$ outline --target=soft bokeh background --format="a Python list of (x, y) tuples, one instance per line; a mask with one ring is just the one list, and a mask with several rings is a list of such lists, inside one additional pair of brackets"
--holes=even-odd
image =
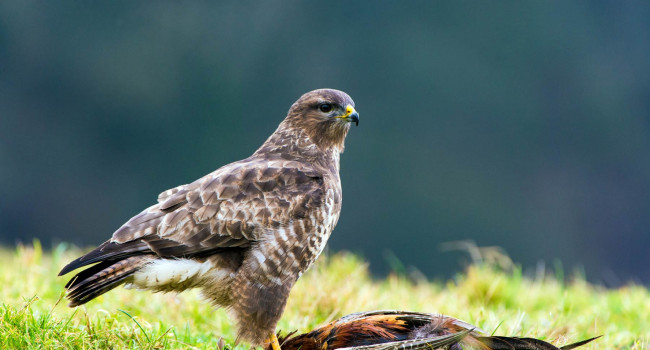
[(240, 2), (42, 2), (12, 0), (0, 2), (0, 242), (7, 244), (39, 238), (45, 242), (69, 241), (82, 246), (101, 243), (128, 218), (154, 202), (158, 192), (195, 179), (227, 163), (249, 156), (279, 124), (291, 103), (306, 91), (327, 86), (344, 90), (355, 99), (362, 121), (350, 134), (340, 170), (344, 189), (343, 212), (329, 249), (361, 252), (379, 276), (390, 269), (390, 251), (406, 266), (413, 266), (429, 277), (445, 278), (462, 268), (463, 253), (441, 251), (439, 243), (472, 238), (479, 246), (499, 246), (526, 269), (561, 261), (565, 269), (582, 268), (589, 280), (613, 286), (631, 280), (650, 284), (650, 40), (650, 3), (644, 1), (446, 2), (302, 2), (296, 1)]

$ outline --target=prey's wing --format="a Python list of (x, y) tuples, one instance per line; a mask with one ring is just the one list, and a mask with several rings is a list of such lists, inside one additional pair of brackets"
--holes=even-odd
[(472, 330), (475, 334), (484, 333), (481, 329), (471, 324), (455, 318), (441, 314), (394, 310), (377, 310), (373, 311), (360, 312), (347, 315), (334, 322), (338, 324), (353, 322), (357, 322), (362, 320), (371, 319), (393, 318), (403, 323), (414, 324), (409, 327), (418, 327), (424, 324), (443, 324), (447, 323), (454, 326), (458, 331), (467, 330)]
[(424, 350), (447, 349), (452, 345), (459, 343), (462, 340), (472, 331), (470, 330), (465, 330), (460, 332), (447, 334), (439, 336), (425, 338), (413, 339), (383, 343), (369, 345), (340, 348), (338, 350)]

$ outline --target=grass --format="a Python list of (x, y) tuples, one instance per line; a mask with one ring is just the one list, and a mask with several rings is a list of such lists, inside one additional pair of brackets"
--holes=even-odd
[[(584, 349), (650, 349), (650, 293), (646, 287), (632, 285), (613, 291), (589, 284), (580, 277), (574, 277), (567, 284), (555, 276), (539, 276), (535, 279), (525, 278), (518, 267), (497, 268), (495, 263), (471, 265), (464, 273), (445, 283), (410, 277), (405, 274), (394, 274), (380, 281), (370, 277), (366, 262), (348, 252), (321, 257), (315, 266), (303, 276), (292, 291), (285, 313), (277, 328), (287, 331), (307, 331), (316, 326), (352, 312), (381, 309), (395, 309), (443, 313), (470, 322), (492, 334), (537, 337), (560, 345), (597, 335), (605, 335)], [(62, 245), (45, 254), (36, 241), (33, 247), (0, 248), (0, 349), (212, 349), (230, 347), (234, 338), (234, 332), (223, 310), (212, 310), (196, 292), (187, 292), (179, 295), (132, 291), (118, 288), (81, 307), (71, 310), (62, 299), (66, 278), (55, 277), (64, 264), (80, 254), (80, 250)], [(248, 349), (248, 344), (240, 344), (237, 349)]]

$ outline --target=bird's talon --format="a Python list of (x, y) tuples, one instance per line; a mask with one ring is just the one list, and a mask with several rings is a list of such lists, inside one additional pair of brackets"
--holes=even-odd
[(271, 347), (272, 350), (281, 350), (279, 342), (277, 337), (276, 334), (272, 333), (267, 341), (267, 343), (270, 343)]

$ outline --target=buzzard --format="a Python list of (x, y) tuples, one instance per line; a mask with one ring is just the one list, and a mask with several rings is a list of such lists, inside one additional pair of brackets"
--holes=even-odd
[(280, 337), (283, 350), (331, 350), (343, 348), (350, 350), (423, 350), (441, 349), (456, 350), (468, 349), (489, 350), (567, 350), (579, 347), (592, 341), (597, 338), (589, 339), (559, 347), (538, 339), (496, 336), (484, 336), (476, 327), (452, 317), (437, 314), (397, 311), (373, 311), (351, 314), (304, 334), (293, 336)]
[(342, 196), (339, 172), (339, 160), (351, 122), (358, 125), (359, 117), (352, 100), (344, 91), (321, 89), (306, 93), (291, 106), (285, 119), (260, 148), (248, 158), (226, 165), (191, 183), (162, 192), (158, 197), (158, 203), (137, 214), (114, 232), (111, 238), (92, 251), (66, 265), (58, 275), (63, 275), (83, 266), (95, 264), (77, 273), (66, 285), (71, 307), (83, 304), (122, 284), (132, 288), (156, 291), (182, 291), (189, 288), (201, 288), (204, 296), (216, 306), (228, 309), (238, 328), (237, 341), (244, 340), (254, 345), (269, 344), (275, 350), (279, 350), (275, 327), (284, 310), (290, 290), (296, 281), (319, 256), (339, 218)]

